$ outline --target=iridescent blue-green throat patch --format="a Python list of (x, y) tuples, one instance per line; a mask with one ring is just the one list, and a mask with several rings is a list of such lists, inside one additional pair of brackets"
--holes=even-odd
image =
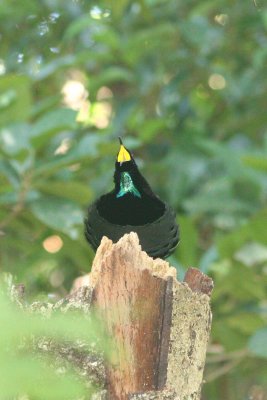
[(123, 172), (121, 173), (120, 184), (120, 189), (119, 193), (117, 193), (116, 197), (118, 198), (123, 196), (128, 193), (130, 193), (137, 197), (141, 198), (141, 194), (140, 193), (136, 188), (129, 173), (127, 172)]

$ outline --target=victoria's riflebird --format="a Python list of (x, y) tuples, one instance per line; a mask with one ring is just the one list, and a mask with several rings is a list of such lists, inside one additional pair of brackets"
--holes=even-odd
[(89, 208), (87, 217), (85, 221), (85, 236), (95, 251), (100, 243), (103, 236), (110, 238), (113, 242), (117, 242), (125, 233), (137, 232), (142, 249), (149, 255), (154, 258), (165, 258), (173, 252), (179, 240), (179, 232), (175, 217), (175, 214), (171, 207), (154, 194), (150, 186), (139, 170), (130, 151), (125, 147), (120, 138), (120, 146), (115, 165), (114, 181), (115, 185), (113, 190), (97, 199)]

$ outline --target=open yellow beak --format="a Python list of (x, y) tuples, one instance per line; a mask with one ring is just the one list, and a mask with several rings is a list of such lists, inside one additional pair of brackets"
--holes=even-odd
[(121, 141), (120, 149), (117, 157), (117, 162), (121, 163), (129, 161), (131, 161), (131, 156), (130, 154), (126, 149), (122, 143)]

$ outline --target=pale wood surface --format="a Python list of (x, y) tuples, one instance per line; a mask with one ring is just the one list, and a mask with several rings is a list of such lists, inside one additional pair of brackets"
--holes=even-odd
[(166, 378), (161, 365), (167, 366), (168, 347), (164, 341), (168, 344), (170, 331), (170, 320), (166, 323), (165, 305), (171, 303), (166, 297), (167, 287), (171, 286), (175, 271), (168, 266), (166, 262), (159, 260), (154, 264), (146, 253), (140, 251), (140, 247), (135, 234), (131, 234), (114, 245), (110, 245), (109, 239), (104, 239), (100, 247), (92, 269), (91, 278), (94, 283), (94, 289), (93, 302), (100, 311), (113, 340), (113, 347), (112, 364), (107, 367), (108, 387), (111, 399), (127, 399), (129, 393), (142, 392), (159, 388), (164, 385)]
[(142, 399), (156, 399), (199, 400), (202, 382), (206, 351), (211, 325), (211, 316), (209, 298), (213, 285), (212, 280), (197, 270), (192, 268), (186, 273), (185, 282), (178, 282), (176, 278), (176, 270), (165, 261), (158, 259), (154, 260), (142, 251), (136, 233), (130, 233), (114, 244), (108, 238), (103, 238), (96, 254), (90, 276), (85, 280), (93, 289), (93, 304), (101, 313), (113, 342), (112, 363), (107, 366), (107, 398), (111, 400)]

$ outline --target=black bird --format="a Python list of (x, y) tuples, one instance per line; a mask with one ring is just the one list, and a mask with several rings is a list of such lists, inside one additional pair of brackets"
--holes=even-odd
[(142, 249), (149, 255), (154, 258), (165, 258), (173, 252), (179, 241), (179, 231), (175, 219), (175, 214), (169, 205), (160, 200), (153, 192), (145, 178), (141, 175), (130, 151), (125, 148), (120, 138), (120, 147), (115, 165), (114, 182), (116, 187), (110, 192), (103, 195), (94, 202), (89, 208), (87, 217), (85, 220), (85, 236), (95, 251), (100, 243), (103, 236), (110, 238), (113, 242), (117, 242), (124, 234), (132, 231), (137, 232)]

